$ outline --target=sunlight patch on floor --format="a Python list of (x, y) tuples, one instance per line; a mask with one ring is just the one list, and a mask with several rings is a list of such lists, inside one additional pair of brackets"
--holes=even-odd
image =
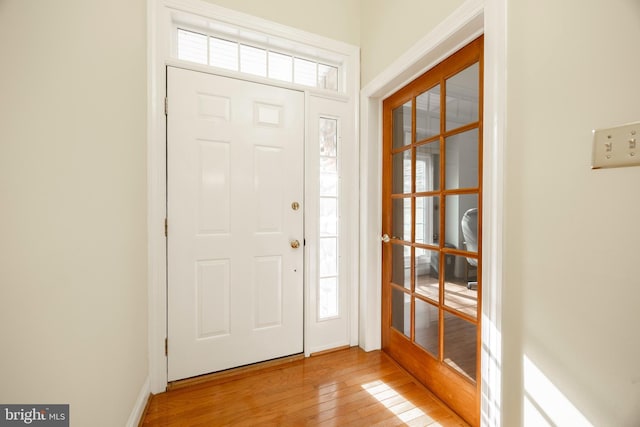
[(379, 380), (362, 385), (362, 388), (383, 405), (399, 419), (405, 423), (421, 417), (428, 417), (425, 413), (385, 383)]

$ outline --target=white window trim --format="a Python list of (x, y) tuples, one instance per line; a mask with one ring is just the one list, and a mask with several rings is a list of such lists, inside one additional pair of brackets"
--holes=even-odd
[(390, 95), (480, 35), (484, 34), (484, 66), (483, 187), (483, 254), (487, 262), (483, 265), (482, 316), (482, 354), (481, 426), (499, 427), (502, 423), (502, 372), (502, 336), (503, 240), (504, 201), (503, 196), (505, 160), (506, 78), (506, 0), (467, 0), (453, 13), (361, 90), (360, 213), (360, 345), (367, 351), (381, 348), (381, 267), (382, 193), (381, 189), (382, 157), (382, 100)]
[[(166, 124), (164, 112), (164, 99), (166, 92), (166, 66), (170, 65), (212, 73), (212, 67), (176, 60), (172, 38), (173, 23), (172, 14), (185, 14), (197, 21), (213, 20), (253, 30), (283, 40), (289, 40), (299, 46), (307, 45), (311, 50), (330, 52), (343, 58), (341, 71), (339, 92), (288, 84), (276, 84), (273, 80), (241, 76), (246, 80), (304, 91), (308, 101), (310, 95), (348, 102), (352, 107), (350, 119), (353, 123), (354, 163), (353, 168), (345, 168), (353, 174), (351, 182), (358, 183), (359, 122), (358, 99), (359, 92), (360, 56), (358, 47), (272, 22), (197, 0), (147, 0), (148, 45), (147, 52), (148, 75), (147, 98), (147, 171), (148, 291), (148, 344), (150, 392), (155, 393), (165, 391), (167, 383), (167, 359), (165, 355), (165, 339), (167, 331), (166, 252), (166, 241), (164, 235), (164, 224), (166, 213)], [(358, 292), (357, 281), (359, 274), (356, 262), (347, 277), (347, 282), (353, 284), (349, 294), (350, 316), (350, 345), (358, 344)], [(349, 247), (349, 258), (359, 260), (358, 225), (359, 212), (355, 208), (350, 216), (353, 231), (348, 238), (353, 240)], [(216, 69), (214, 74), (238, 77), (238, 73)], [(346, 195), (356, 200), (357, 194)]]

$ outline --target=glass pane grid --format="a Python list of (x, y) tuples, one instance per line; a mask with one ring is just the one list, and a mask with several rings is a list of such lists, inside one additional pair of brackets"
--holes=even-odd
[(258, 76), (280, 81), (334, 91), (339, 91), (339, 67), (330, 65), (307, 59), (295, 58), (291, 55), (225, 39), (179, 28), (177, 28), (177, 58), (183, 60)]
[(317, 311), (319, 320), (326, 320), (339, 316), (339, 237), (339, 185), (338, 162), (338, 120), (320, 117), (319, 122), (319, 133), (318, 137), (319, 147), (319, 220), (320, 227), (319, 232), (320, 236), (319, 255), (319, 278)]

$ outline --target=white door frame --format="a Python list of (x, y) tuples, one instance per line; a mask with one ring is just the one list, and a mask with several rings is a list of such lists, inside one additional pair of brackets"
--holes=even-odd
[[(307, 103), (310, 95), (344, 100), (352, 106), (353, 136), (355, 154), (359, 151), (358, 105), (360, 65), (359, 61), (360, 55), (358, 47), (255, 17), (198, 0), (147, 0), (147, 161), (148, 305), (148, 343), (150, 392), (155, 393), (165, 391), (167, 384), (167, 360), (165, 354), (165, 339), (167, 331), (166, 246), (164, 231), (166, 211), (166, 126), (164, 110), (164, 99), (166, 92), (166, 66), (171, 65), (211, 73), (211, 68), (176, 60), (172, 53), (175, 49), (170, 36), (175, 24), (173, 20), (175, 14), (188, 15), (189, 21), (200, 22), (215, 20), (240, 27), (254, 30), (278, 39), (289, 40), (298, 45), (304, 45), (320, 51), (329, 51), (344, 58), (346, 72), (342, 76), (343, 93), (335, 94), (288, 85), (295, 89), (304, 90)], [(349, 273), (347, 281), (353, 284), (349, 297), (351, 346), (358, 343), (358, 311), (357, 263), (353, 263), (354, 267)], [(349, 237), (352, 241), (348, 249), (350, 259), (359, 260), (357, 240), (358, 227), (354, 225)], [(359, 213), (355, 208), (348, 218), (351, 223), (357, 224)], [(274, 82), (259, 78), (244, 78), (259, 83), (273, 84)], [(358, 168), (356, 163), (349, 173), (354, 174), (352, 182), (357, 182)], [(216, 74), (238, 77), (236, 73), (215, 72)], [(357, 154), (353, 159), (357, 164)], [(308, 285), (305, 280), (305, 293)]]
[(381, 300), (382, 160), (382, 100), (480, 35), (485, 34), (484, 60), (483, 209), (483, 253), (486, 261), (483, 265), (482, 316), (482, 378), (481, 417), (483, 426), (501, 426), (501, 369), (502, 358), (501, 335), (503, 271), (502, 265), (503, 243), (503, 204), (506, 100), (506, 0), (467, 0), (453, 13), (361, 90), (360, 217), (360, 345), (367, 351), (381, 348)]

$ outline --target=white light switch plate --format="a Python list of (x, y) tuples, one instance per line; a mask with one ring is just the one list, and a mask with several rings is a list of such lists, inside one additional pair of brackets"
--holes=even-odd
[(593, 130), (593, 146), (592, 169), (631, 166), (640, 165), (640, 122), (637, 122), (629, 124), (605, 129)]

